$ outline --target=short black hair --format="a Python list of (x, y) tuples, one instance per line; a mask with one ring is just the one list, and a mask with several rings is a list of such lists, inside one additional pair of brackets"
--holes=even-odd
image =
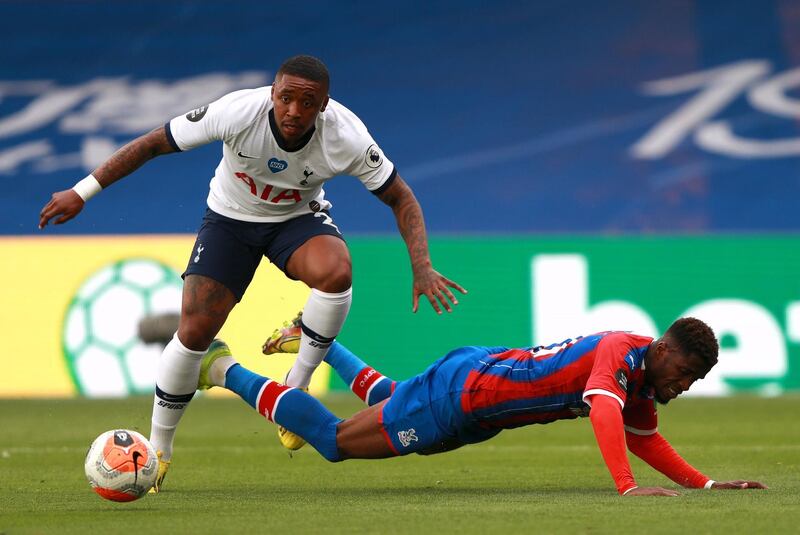
[(306, 55), (296, 55), (284, 61), (275, 75), (287, 74), (300, 77), (309, 80), (320, 83), (326, 87), (330, 87), (330, 81), (328, 69), (322, 61), (314, 56)]
[(688, 317), (677, 319), (664, 334), (671, 339), (684, 354), (698, 356), (710, 369), (716, 364), (718, 359), (719, 345), (717, 339), (712, 330), (705, 322), (696, 318)]

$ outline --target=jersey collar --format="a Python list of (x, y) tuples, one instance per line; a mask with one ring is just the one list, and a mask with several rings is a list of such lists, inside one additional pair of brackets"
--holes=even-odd
[(315, 125), (300, 139), (300, 143), (296, 148), (292, 149), (287, 148), (286, 142), (279, 130), (275, 121), (274, 114), (274, 109), (269, 109), (269, 122), (272, 133), (279, 147), (286, 152), (296, 152), (302, 149), (307, 145), (314, 133), (316, 128)]

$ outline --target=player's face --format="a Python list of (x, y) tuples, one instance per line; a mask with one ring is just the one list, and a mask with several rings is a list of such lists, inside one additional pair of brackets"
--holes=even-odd
[(275, 121), (282, 136), (290, 147), (298, 143), (301, 138), (312, 128), (319, 112), (323, 111), (328, 102), (327, 88), (318, 82), (305, 79), (295, 75), (281, 74), (276, 79), (272, 87)]
[(709, 370), (700, 357), (692, 354), (686, 354), (662, 340), (658, 342), (653, 359), (646, 363), (645, 373), (647, 382), (654, 388), (656, 401), (663, 404), (667, 403), (689, 389), (695, 381), (704, 377)]

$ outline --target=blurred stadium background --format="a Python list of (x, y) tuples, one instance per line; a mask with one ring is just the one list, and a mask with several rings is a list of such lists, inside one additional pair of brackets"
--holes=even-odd
[[(139, 343), (135, 327), (143, 315), (178, 310), (181, 273), (206, 203), (207, 185), (221, 152), (218, 145), (157, 159), (91, 201), (79, 218), (63, 226), (37, 230), (38, 213), (52, 192), (70, 187), (125, 142), (231, 90), (269, 84), (282, 59), (300, 52), (321, 56), (332, 73), (331, 95), (357, 113), (415, 191), (425, 212), (434, 266), (470, 290), (453, 314), (437, 318), (426, 304), (411, 314), (409, 266), (390, 211), (351, 178), (337, 178), (325, 189), (353, 253), (355, 302), (341, 339), (393, 377), (405, 378), (453, 346), (471, 344), (527, 345), (606, 328), (659, 333), (678, 316), (692, 314), (709, 321), (723, 343), (721, 363), (695, 393), (722, 396), (742, 391), (774, 396), (800, 387), (800, 5), (794, 1), (694, 2), (571, 2), (321, 2), (274, 6), (264, 2), (2, 2), (0, 28), (7, 46), (0, 47), (0, 245), (3, 304), (0, 320), (7, 355), (25, 356), (5, 363), (0, 397), (122, 396), (153, 391), (153, 363), (161, 349)], [(276, 376), (290, 363), (280, 358), (267, 362), (257, 357), (262, 339), (303, 305), (307, 291), (265, 264), (222, 334), (252, 367)], [(322, 369), (313, 387), (317, 393), (343, 388)]]

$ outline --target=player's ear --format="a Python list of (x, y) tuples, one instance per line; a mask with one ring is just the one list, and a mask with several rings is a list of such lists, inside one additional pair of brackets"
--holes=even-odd
[(671, 350), (670, 344), (667, 341), (663, 339), (659, 339), (656, 345), (656, 353), (660, 360), (662, 358)]
[(321, 106), (320, 111), (320, 112), (324, 112), (329, 102), (329, 95), (326, 95), (326, 96)]

